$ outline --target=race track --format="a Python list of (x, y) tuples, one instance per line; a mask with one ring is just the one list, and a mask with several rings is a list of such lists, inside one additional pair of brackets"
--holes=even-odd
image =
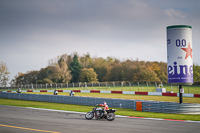
[(0, 133), (42, 133), (46, 132), (53, 133), (93, 133), (99, 133), (103, 132), (112, 133), (168, 133), (178, 132), (182, 133), (191, 132), (196, 132), (200, 131), (200, 123), (192, 122), (169, 121), (159, 120), (135, 119), (137, 118), (121, 118), (117, 117), (114, 121), (110, 122), (106, 120), (87, 120), (84, 118), (84, 114), (80, 114), (58, 111), (39, 110), (27, 108), (20, 107), (16, 107), (0, 105)]

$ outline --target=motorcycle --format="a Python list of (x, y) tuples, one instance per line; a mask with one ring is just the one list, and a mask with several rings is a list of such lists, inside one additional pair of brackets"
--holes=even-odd
[(85, 116), (86, 119), (89, 120), (93, 119), (95, 116), (95, 120), (96, 118), (97, 120), (105, 118), (106, 119), (109, 121), (113, 121), (115, 119), (115, 115), (114, 112), (118, 111), (116, 109), (112, 109), (106, 110), (105, 111), (100, 107), (95, 106), (92, 111), (88, 112)]

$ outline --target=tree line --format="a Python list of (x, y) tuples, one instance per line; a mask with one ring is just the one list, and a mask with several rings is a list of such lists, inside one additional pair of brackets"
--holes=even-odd
[[(158, 82), (167, 83), (167, 63), (154, 61), (155, 62), (146, 61), (132, 60), (128, 59), (123, 61), (113, 57), (101, 58), (103, 57), (91, 57), (89, 53), (79, 56), (76, 52), (70, 55), (64, 54), (48, 61), (48, 66), (38, 71), (29, 71), (25, 73), (19, 73), (15, 77), (11, 82), (11, 85), (30, 84), (43, 84), (47, 83), (51, 84), (55, 83), (86, 82), (92, 83), (99, 82), (119, 81), (142, 82)], [(194, 82), (200, 83), (200, 66), (194, 64)]]

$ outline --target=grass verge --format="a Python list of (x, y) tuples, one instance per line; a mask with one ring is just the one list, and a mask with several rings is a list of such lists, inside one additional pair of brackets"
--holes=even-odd
[[(74, 105), (70, 104), (52, 103), (44, 102), (26, 101), (22, 100), (4, 99), (0, 99), (0, 104), (3, 105), (17, 106), (24, 107), (28, 107), (43, 108), (48, 109), (65, 110), (69, 111), (86, 112), (91, 111), (93, 107), (92, 106)], [(157, 118), (170, 119), (181, 120), (185, 120), (200, 121), (200, 115), (179, 114), (174, 114), (158, 113), (144, 112), (134, 111), (131, 109), (126, 109), (116, 108), (117, 110), (116, 114), (119, 115), (129, 116), (144, 117)]]

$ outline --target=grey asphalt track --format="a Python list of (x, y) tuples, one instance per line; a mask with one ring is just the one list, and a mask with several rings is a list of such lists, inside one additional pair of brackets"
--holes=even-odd
[[(56, 111), (38, 110), (20, 107), (17, 107), (0, 105), (0, 133), (40, 133), (44, 132), (57, 133), (55, 132), (68, 133), (70, 132), (75, 133), (99, 133), (103, 132), (112, 133), (179, 133), (200, 132), (200, 123), (174, 121), (152, 120), (141, 119), (127, 118), (117, 118), (112, 122), (105, 120), (86, 120), (83, 114), (78, 114), (63, 112)], [(12, 125), (14, 127), (8, 127)]]

